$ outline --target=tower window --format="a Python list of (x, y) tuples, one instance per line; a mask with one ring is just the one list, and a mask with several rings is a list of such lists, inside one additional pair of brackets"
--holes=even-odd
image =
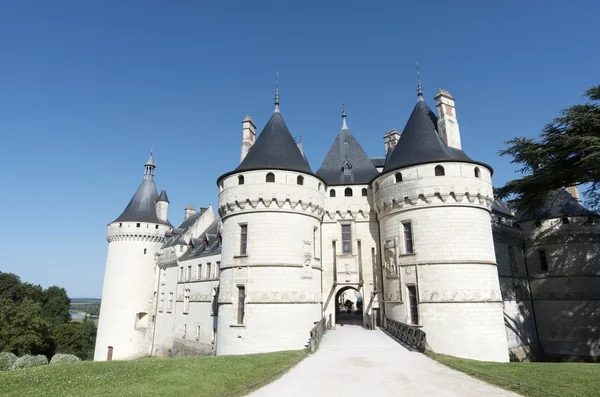
[(402, 174), (399, 172), (395, 174), (395, 181), (396, 183), (401, 182), (402, 182), (403, 178), (402, 179)]
[(159, 225), (155, 225), (155, 229), (159, 229)]
[(345, 189), (344, 194), (345, 197), (352, 197), (353, 195), (352, 189), (349, 187)]
[(342, 250), (344, 255), (351, 255), (352, 253), (352, 236), (351, 225), (347, 224), (348, 225), (342, 225)]
[(247, 236), (248, 232), (247, 228), (247, 224), (243, 224), (241, 225), (240, 226), (240, 255), (246, 255), (247, 253)]
[(547, 259), (546, 255), (545, 250), (539, 250), (538, 253), (540, 264), (540, 271), (543, 272), (547, 272), (548, 270), (548, 266)]
[(374, 185), (374, 192), (377, 192), (379, 189), (379, 184), (376, 182)]
[(268, 173), (266, 176), (266, 182), (269, 183), (274, 183), (275, 181), (275, 175), (272, 173)]
[(535, 221), (533, 225), (534, 229), (535, 228), (541, 227), (541, 221), (537, 220), (539, 221)]
[(412, 233), (412, 226), (411, 222), (404, 222), (402, 223), (403, 227), (404, 236), (405, 248), (405, 253), (407, 254), (414, 253), (414, 249)]
[(419, 323), (418, 308), (416, 285), (407, 285), (409, 305), (410, 309), (410, 323), (415, 325)]
[(475, 167), (474, 171), (474, 175), (476, 178), (480, 178), (480, 169), (477, 167)]
[(443, 176), (445, 175), (445, 171), (443, 166), (439, 165), (437, 167), (436, 165), (434, 172), (435, 170), (435, 176)]
[(138, 228), (142, 225), (139, 223), (137, 223), (136, 226)]
[(244, 177), (243, 175), (239, 175), (238, 178), (238, 185), (243, 185), (244, 183)]
[(336, 197), (336, 194), (335, 189), (331, 189), (330, 192), (330, 197)]
[(368, 189), (364, 188), (362, 190), (362, 196), (366, 197), (368, 194), (367, 190)]
[(322, 186), (322, 185), (320, 182), (318, 185), (318, 191), (320, 191)]
[(144, 255), (148, 254), (147, 253), (147, 249), (145, 247), (143, 251)]
[(122, 223), (119, 223), (119, 227), (122, 227)]
[(564, 217), (563, 219), (562, 217), (562, 223), (565, 224), (569, 224), (570, 222), (568, 217)]
[(238, 314), (237, 318), (238, 324), (243, 324), (245, 312), (245, 286), (238, 286)]
[(302, 176), (298, 176), (297, 179), (297, 184), (299, 185), (303, 185), (304, 183), (304, 177)]

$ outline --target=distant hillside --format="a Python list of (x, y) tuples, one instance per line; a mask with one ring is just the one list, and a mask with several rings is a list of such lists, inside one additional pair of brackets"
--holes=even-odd
[(99, 304), (101, 303), (101, 299), (95, 298), (71, 298), (71, 303), (74, 304)]

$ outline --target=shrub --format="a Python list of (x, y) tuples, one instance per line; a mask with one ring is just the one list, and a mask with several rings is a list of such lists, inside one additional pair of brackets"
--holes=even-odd
[(69, 354), (62, 354), (58, 353), (60, 354), (55, 354), (52, 358), (50, 362), (50, 365), (64, 364), (68, 364), (81, 361), (77, 356)]
[(13, 365), (17, 360), (18, 359), (16, 355), (10, 352), (1, 352), (0, 355), (0, 371), (7, 371), (11, 369)]
[(48, 364), (48, 360), (45, 356), (41, 355), (32, 356), (30, 355), (26, 355), (17, 359), (13, 365), (11, 369), (16, 369), (36, 367), (46, 365)]

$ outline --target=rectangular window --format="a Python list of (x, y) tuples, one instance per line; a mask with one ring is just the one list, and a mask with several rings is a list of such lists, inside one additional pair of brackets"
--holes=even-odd
[(200, 333), (201, 329), (200, 326), (197, 326), (196, 329), (196, 340), (199, 341), (200, 337)]
[(161, 297), (159, 306), (159, 310), (161, 313), (164, 309), (164, 293), (161, 293)]
[(212, 267), (210, 262), (208, 263), (207, 264), (207, 279), (211, 279), (212, 277), (211, 271), (212, 271), (211, 267)]
[(215, 269), (215, 278), (217, 278), (217, 280), (220, 276), (220, 262), (216, 262)]
[(198, 264), (197, 269), (197, 280), (202, 280), (202, 264)]
[(238, 286), (238, 316), (237, 321), (238, 319), (238, 324), (243, 324), (245, 311), (245, 286)]
[(190, 304), (190, 289), (186, 289), (184, 295), (184, 313), (188, 313), (189, 312)]
[(247, 253), (247, 234), (248, 232), (246, 223), (242, 225), (240, 225), (240, 255), (246, 255)]
[(170, 294), (169, 292), (169, 298), (167, 311), (170, 312), (172, 311), (173, 305), (173, 295), (175, 295), (171, 292)]
[(211, 314), (214, 316), (218, 315), (218, 289), (214, 288), (213, 291), (211, 299)]
[(192, 271), (192, 267), (190, 264), (187, 268), (186, 279), (188, 282), (191, 278)]
[(184, 280), (184, 269), (185, 268), (181, 267), (179, 269), (179, 280), (180, 282)]
[(402, 222), (404, 234), (405, 249), (405, 253), (407, 254), (414, 253), (413, 241), (412, 232), (412, 227), (411, 222)]
[(317, 257), (316, 252), (316, 237), (318, 228), (314, 227), (313, 230), (313, 257)]
[(351, 225), (342, 225), (342, 251), (344, 255), (348, 255), (352, 254), (352, 236)]
[(548, 270), (548, 266), (547, 259), (546, 255), (545, 250), (540, 250), (538, 252), (540, 264), (540, 271), (543, 272), (547, 272)]
[(414, 325), (419, 324), (418, 307), (417, 298), (416, 285), (407, 285), (409, 302), (410, 312), (410, 323)]

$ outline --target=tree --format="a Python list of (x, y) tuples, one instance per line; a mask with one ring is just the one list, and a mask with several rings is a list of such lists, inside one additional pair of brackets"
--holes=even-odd
[(507, 141), (508, 148), (500, 151), (500, 155), (509, 155), (513, 157), (512, 163), (521, 165), (522, 178), (513, 180), (497, 190), (498, 196), (502, 198), (511, 197), (509, 201), (515, 203), (519, 209), (526, 213), (532, 213), (543, 206), (550, 194), (557, 189), (572, 185), (585, 185), (589, 187), (583, 192), (588, 205), (596, 211), (600, 209), (600, 84), (587, 90), (584, 95), (592, 102), (579, 105), (575, 105), (561, 111), (559, 116), (546, 125), (538, 138), (528, 138), (518, 137)]
[(72, 354), (83, 360), (92, 359), (93, 357), (96, 334), (96, 325), (87, 319), (81, 322), (73, 322), (56, 325), (53, 331), (53, 335), (56, 342), (56, 353)]
[(70, 300), (65, 289), (55, 286), (51, 286), (44, 291), (43, 296), (43, 304), (42, 313), (47, 320), (52, 324), (66, 323), (72, 320), (69, 312), (70, 306)]
[(26, 297), (22, 302), (14, 302), (8, 299), (4, 298), (0, 300), (0, 351), (4, 351), (11, 352), (19, 356), (26, 354), (40, 354), (51, 355), (54, 350), (54, 342), (52, 339), (50, 328), (46, 320), (42, 315), (42, 309), (41, 304)]
[(28, 298), (39, 303), (43, 298), (43, 291), (41, 286), (28, 283), (23, 283), (18, 276), (12, 273), (6, 273), (0, 272), (0, 299), (5, 298), (9, 299), (15, 302), (19, 302), (26, 298)]

